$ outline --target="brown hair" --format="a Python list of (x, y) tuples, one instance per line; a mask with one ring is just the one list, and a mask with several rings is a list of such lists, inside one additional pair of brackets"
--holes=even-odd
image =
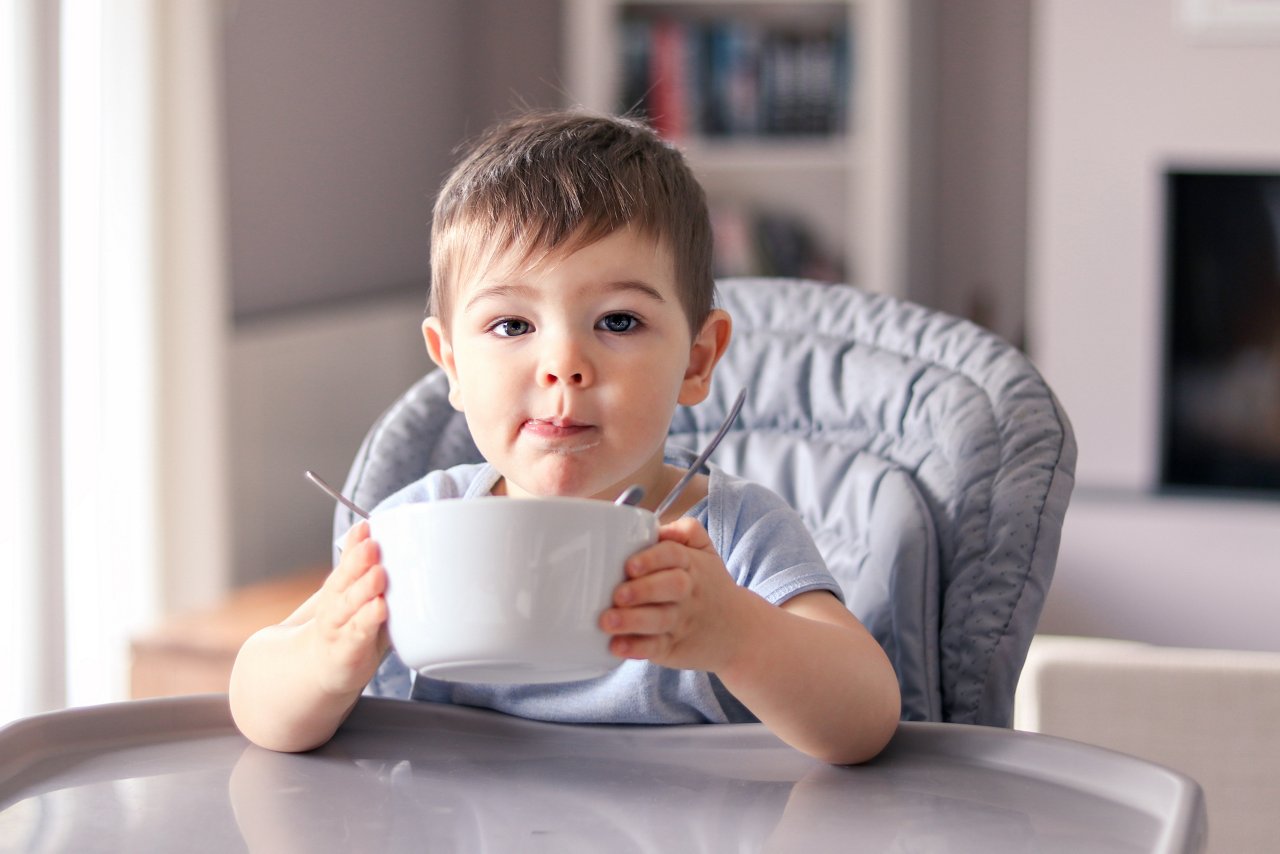
[(574, 111), (530, 112), (494, 127), (481, 136), (447, 178), (436, 202), (432, 224), (430, 313), (447, 321), (450, 294), (462, 275), (484, 269), (510, 252), (524, 261), (537, 261), (554, 253), (574, 251), (627, 226), (664, 243), (673, 256), (681, 302), (695, 335), (714, 305), (714, 286), (711, 268), (712, 235), (704, 193), (680, 153), (639, 120)]

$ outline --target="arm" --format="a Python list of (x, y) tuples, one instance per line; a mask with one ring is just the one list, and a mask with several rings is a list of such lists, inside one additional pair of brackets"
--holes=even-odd
[(321, 588), (281, 624), (264, 628), (246, 640), (235, 661), (230, 681), (230, 706), (235, 722), (245, 736), (260, 746), (281, 751), (302, 751), (317, 747), (329, 739), (349, 713), (389, 647), (386, 630), (385, 571), (378, 563), (378, 547), (369, 537), (368, 523), (361, 522), (348, 533), (341, 560)]
[(602, 614), (601, 626), (612, 635), (611, 650), (622, 657), (648, 659), (664, 666), (714, 671), (728, 689), (779, 737), (796, 748), (825, 761), (842, 764), (866, 761), (876, 755), (893, 735), (900, 712), (900, 695), (895, 672), (878, 643), (835, 597), (823, 591), (806, 592), (777, 607), (734, 582), (701, 525), (687, 517), (662, 528), (658, 544), (632, 557), (625, 566), (628, 578), (615, 592), (614, 607)]

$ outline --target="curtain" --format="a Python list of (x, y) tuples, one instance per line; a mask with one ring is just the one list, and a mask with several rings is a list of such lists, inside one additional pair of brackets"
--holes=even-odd
[(221, 7), (218, 0), (4, 0), (0, 79), (5, 127), (3, 261), (0, 448), (6, 460), (2, 497), (4, 596), (0, 596), (4, 644), (0, 722), (56, 707), (122, 700), (128, 696), (129, 640), (170, 610), (206, 604), (223, 591), (228, 577), (223, 410), (227, 314), (225, 299), (218, 96)]
[(0, 643), (7, 654), (0, 656), (0, 721), (60, 704), (65, 699), (61, 621), (61, 537), (54, 517), (60, 501), (60, 462), (58, 458), (58, 255), (56, 240), (58, 212), (57, 169), (57, 54), (58, 18), (56, 5), (10, 1), (0, 8), (0, 197), (0, 367), (0, 453), (4, 453), (3, 484), (0, 488), (0, 561), (5, 596), (0, 596)]

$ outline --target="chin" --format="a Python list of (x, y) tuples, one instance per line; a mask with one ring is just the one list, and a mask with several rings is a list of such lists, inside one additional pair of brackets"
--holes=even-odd
[(601, 493), (605, 486), (598, 487), (593, 484), (571, 480), (547, 482), (544, 489), (540, 489), (537, 494), (551, 497), (594, 498)]
[(535, 477), (518, 479), (508, 478), (528, 493), (542, 497), (562, 497), (593, 498), (609, 487), (612, 481), (607, 478), (601, 478), (598, 474), (584, 470), (582, 466), (573, 464), (573, 460), (544, 460), (537, 467)]

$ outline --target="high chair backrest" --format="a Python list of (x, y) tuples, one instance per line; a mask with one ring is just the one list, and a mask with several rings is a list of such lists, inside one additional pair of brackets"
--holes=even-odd
[[(779, 279), (727, 279), (719, 282), (719, 302), (734, 318), (733, 342), (717, 370), (711, 398), (694, 408), (680, 408), (672, 422), (669, 448), (688, 459), (712, 437), (740, 388), (748, 388), (744, 410), (712, 458), (714, 465), (772, 488), (799, 511), (846, 595), (846, 603), (886, 649), (902, 683), (903, 718), (1009, 726), (1016, 683), (1051, 579), (1074, 474), (1076, 448), (1068, 417), (1030, 362), (1012, 346), (972, 323), (909, 303), (843, 286)], [(374, 424), (356, 456), (344, 492), (367, 508), (430, 470), (480, 459), (461, 415), (448, 406), (445, 378), (438, 370), (421, 379)], [(350, 512), (339, 506), (335, 516), (336, 537), (353, 523)]]

